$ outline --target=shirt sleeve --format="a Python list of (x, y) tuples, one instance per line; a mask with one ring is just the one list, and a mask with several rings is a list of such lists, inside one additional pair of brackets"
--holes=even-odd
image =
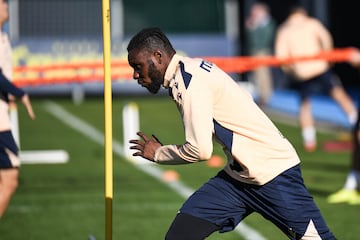
[(1, 69), (0, 71), (0, 88), (1, 92), (2, 92), (6, 94), (10, 94), (20, 98), (25, 95), (25, 92), (21, 89), (17, 87), (6, 78), (3, 73)]
[(155, 162), (162, 164), (176, 164), (191, 163), (203, 160), (208, 160), (211, 156), (213, 149), (212, 137), (213, 131), (213, 120), (212, 99), (210, 89), (207, 87), (201, 86), (201, 80), (192, 79), (189, 87), (184, 93), (183, 91), (182, 117), (185, 133), (185, 143), (181, 145), (166, 145), (161, 147), (156, 151), (155, 158)]
[[(208, 160), (211, 156), (213, 148), (212, 138), (214, 126), (213, 121), (213, 98), (210, 86), (210, 84), (201, 84), (203, 83), (202, 79), (194, 79), (189, 88), (186, 96), (183, 108), (183, 122), (185, 130), (185, 134), (186, 142), (183, 146), (183, 150), (190, 155), (198, 160)], [(210, 82), (212, 80), (204, 78), (205, 80)]]

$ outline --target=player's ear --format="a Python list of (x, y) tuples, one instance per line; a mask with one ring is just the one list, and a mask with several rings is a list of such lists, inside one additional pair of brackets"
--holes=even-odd
[(162, 57), (163, 59), (163, 55), (161, 51), (159, 50), (155, 50), (153, 54), (153, 55), (155, 59), (158, 64), (161, 64), (163, 60)]

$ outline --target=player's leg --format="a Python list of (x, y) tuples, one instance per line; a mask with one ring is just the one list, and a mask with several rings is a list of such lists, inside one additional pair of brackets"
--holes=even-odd
[(182, 213), (178, 213), (171, 225), (166, 235), (165, 240), (200, 240), (204, 239), (209, 236), (215, 231), (219, 230), (219, 226), (212, 223), (203, 219), (192, 216), (188, 214)]
[(272, 92), (272, 84), (271, 73), (270, 68), (266, 67), (260, 67), (254, 71), (255, 79), (254, 78), (258, 93), (258, 103), (262, 106), (266, 106), (271, 96)]
[(0, 134), (0, 219), (5, 211), (8, 205), (13, 194), (17, 188), (18, 184), (18, 179), (20, 163), (20, 159), (17, 155), (18, 151), (15, 141), (10, 131), (2, 131)]
[(355, 134), (354, 138), (356, 139), (354, 142), (354, 150), (352, 158), (351, 169), (352, 169), (348, 176), (350, 182), (349, 184), (351, 188), (351, 182), (354, 182), (353, 183), (352, 187), (356, 192), (356, 197), (353, 198), (348, 201), (351, 204), (355, 205), (359, 205), (360, 203), (359, 183), (360, 181), (360, 130), (359, 126), (360, 122), (360, 118), (357, 122), (357, 126), (354, 134)]
[(240, 221), (253, 212), (246, 207), (242, 198), (237, 194), (238, 190), (230, 180), (232, 178), (223, 171), (221, 171), (217, 176), (212, 178), (199, 189), (192, 194), (186, 201), (180, 209), (165, 238), (169, 240), (184, 239), (199, 240), (211, 235), (214, 231), (225, 232), (232, 231)]
[(299, 119), (302, 132), (303, 143), (305, 150), (311, 152), (315, 150), (317, 145), (316, 140), (316, 132), (314, 120), (312, 114), (311, 103), (309, 98), (305, 98), (304, 100), (303, 98), (300, 104), (299, 115)]
[(299, 121), (303, 142), (304, 149), (309, 152), (315, 151), (317, 146), (316, 135), (315, 122), (312, 113), (312, 108), (310, 98), (313, 91), (317, 83), (316, 79), (309, 79), (311, 80), (301, 81), (299, 85), (300, 95)]
[[(360, 118), (358, 118), (354, 126), (352, 133), (352, 139), (353, 147), (351, 159), (351, 168), (348, 174), (343, 188), (328, 196), (327, 201), (330, 203), (339, 203), (346, 202), (352, 204), (360, 204), (360, 194), (358, 190), (359, 186), (360, 172)], [(358, 115), (360, 112), (360, 105), (358, 108)]]
[[(272, 94), (273, 90), (273, 82), (271, 68), (266, 66), (265, 66), (257, 68), (253, 71), (254, 81), (258, 96), (257, 102), (258, 102), (260, 106), (266, 106)], [(267, 50), (256, 51), (255, 56), (256, 56), (260, 57), (270, 55), (270, 54)]]
[(360, 171), (360, 119), (359, 117), (354, 131), (354, 135), (353, 137), (354, 139), (353, 144), (354, 150), (352, 158), (351, 167), (351, 169), (353, 169), (357, 172), (356, 183), (356, 188), (358, 188)]
[(253, 203), (252, 207), (258, 212), (277, 226), (292, 240), (304, 239), (311, 240), (317, 240), (321, 239), (334, 240), (335, 238), (329, 229), (320, 211), (305, 186), (301, 174), (300, 165), (297, 165), (278, 176), (270, 182), (262, 186), (261, 188), (252, 190), (251, 196), (257, 199), (263, 199), (265, 200), (260, 202), (258, 201)]
[(330, 69), (330, 70), (321, 76), (320, 79), (324, 87), (326, 92), (335, 100), (347, 115), (350, 125), (354, 125), (357, 120), (358, 111), (357, 110), (353, 100), (351, 98), (345, 90), (338, 75), (336, 74)]
[(331, 90), (331, 94), (332, 98), (336, 101), (347, 115), (349, 120), (350, 124), (354, 124), (357, 118), (357, 113), (356, 108), (352, 100), (349, 96), (345, 91), (343, 87), (340, 85), (341, 86), (336, 86)]
[(8, 169), (0, 169), (0, 218), (2, 217), (8, 205), (13, 194), (17, 188), (18, 184), (18, 178), (19, 172), (18, 168), (10, 168)]

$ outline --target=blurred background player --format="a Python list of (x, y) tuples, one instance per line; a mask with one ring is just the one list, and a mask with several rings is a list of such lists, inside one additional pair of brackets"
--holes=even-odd
[[(312, 61), (299, 62), (292, 64), (282, 66), (282, 68), (287, 74), (296, 79), (299, 84), (300, 98), (299, 121), (302, 133), (303, 142), (305, 150), (310, 152), (315, 150), (317, 145), (315, 124), (312, 112), (310, 98), (312, 94), (320, 91), (328, 94), (337, 102), (347, 115), (350, 123), (354, 124), (357, 117), (357, 113), (356, 108), (352, 100), (345, 91), (340, 81), (333, 72), (328, 62), (320, 60)], [(275, 41), (275, 55), (280, 58), (314, 55), (322, 51), (332, 50), (333, 46), (333, 41), (329, 32), (319, 20), (308, 16), (307, 12), (303, 7), (296, 5), (291, 8), (289, 16), (285, 21), (278, 29)]]
[[(22, 103), (24, 104), (31, 119), (34, 119), (35, 117), (28, 95), (22, 90), (18, 88), (8, 80), (11, 79), (12, 71), (12, 63), (11, 46), (7, 34), (1, 30), (0, 35), (0, 218), (2, 217), (8, 205), (10, 200), (18, 185), (18, 180), (20, 161), (18, 155), (18, 149), (11, 131), (11, 124), (9, 116), (9, 102), (15, 100), (15, 98), (20, 98)], [(8, 4), (6, 0), (0, 0), (0, 26), (3, 30), (3, 25), (9, 19)]]
[[(256, 56), (268, 56), (273, 54), (274, 35), (275, 35), (276, 26), (275, 22), (272, 17), (268, 5), (262, 2), (256, 2), (251, 6), (250, 14), (246, 20), (246, 44), (249, 55)], [(256, 69), (250, 74), (251, 80), (255, 85), (257, 93), (257, 102), (261, 105), (266, 105), (268, 101), (271, 96), (273, 87), (273, 82), (271, 68), (266, 66), (264, 66)]]
[[(326, 200), (330, 203), (341, 203), (345, 202), (351, 204), (360, 204), (359, 184), (360, 168), (360, 117), (359, 119), (360, 113), (360, 104), (358, 101), (358, 118), (356, 123), (353, 128), (352, 135), (352, 146), (353, 148), (351, 158), (351, 167), (346, 179), (345, 183), (342, 189), (330, 195)], [(356, 53), (353, 56), (350, 63), (360, 70), (360, 51), (357, 49)]]

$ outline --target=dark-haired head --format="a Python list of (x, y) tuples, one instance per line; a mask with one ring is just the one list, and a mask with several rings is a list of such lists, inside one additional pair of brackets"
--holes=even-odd
[(172, 58), (176, 52), (165, 34), (158, 28), (146, 28), (137, 33), (130, 41), (127, 48), (128, 52), (128, 59), (129, 65), (134, 69), (133, 78), (139, 82), (137, 83), (148, 89), (152, 93), (157, 93), (163, 83), (166, 70)]
[(309, 14), (308, 13), (305, 7), (300, 4), (300, 3), (296, 1), (291, 4), (289, 4), (289, 15), (291, 15), (295, 13), (300, 13), (305, 15)]
[(170, 56), (171, 55), (175, 54), (176, 51), (174, 49), (168, 38), (166, 36), (159, 28), (145, 28), (136, 34), (130, 41), (128, 45), (127, 50), (129, 52), (135, 49), (138, 50), (147, 50), (150, 52), (154, 51), (154, 50), (158, 49), (163, 51)]

